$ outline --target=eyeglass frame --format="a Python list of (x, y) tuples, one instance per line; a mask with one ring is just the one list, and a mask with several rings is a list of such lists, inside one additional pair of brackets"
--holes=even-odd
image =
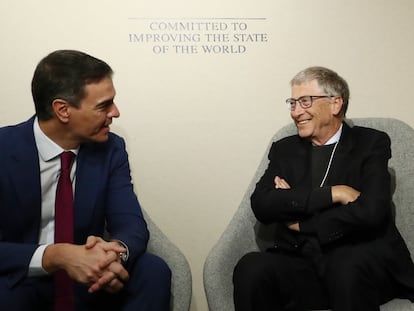
[[(302, 109), (306, 109), (311, 108), (315, 99), (328, 98), (336, 97), (336, 95), (305, 95), (296, 99), (294, 98), (289, 98), (285, 101), (288, 106), (288, 108), (290, 111), (294, 111), (296, 107), (296, 103), (298, 102)], [(302, 102), (303, 99), (307, 97), (311, 98), (310, 99), (310, 104), (304, 106)]]

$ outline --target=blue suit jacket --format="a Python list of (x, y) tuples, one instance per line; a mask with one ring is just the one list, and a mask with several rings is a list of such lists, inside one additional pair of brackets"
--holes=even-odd
[[(109, 233), (111, 238), (120, 240), (126, 243), (129, 248), (131, 261), (141, 254), (145, 252), (149, 236), (146, 224), (131, 182), (129, 162), (123, 139), (110, 132), (108, 141), (104, 143), (88, 143), (81, 146), (77, 158), (75, 196), (74, 201), (75, 244), (84, 244), (88, 235), (104, 236), (105, 227)], [(28, 268), (32, 256), (38, 245), (41, 217), (41, 189), (38, 152), (35, 143), (33, 128), (34, 117), (18, 125), (0, 128), (0, 273), (0, 277), (7, 277), (11, 287), (27, 276)]]

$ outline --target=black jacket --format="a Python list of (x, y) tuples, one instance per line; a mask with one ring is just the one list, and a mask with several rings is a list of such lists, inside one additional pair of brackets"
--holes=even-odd
[[(392, 199), (390, 175), (388, 171), (388, 161), (391, 157), (390, 140), (386, 133), (371, 129), (356, 126), (352, 128), (344, 123), (341, 137), (334, 155), (331, 167), (324, 187), (312, 187), (311, 160), (312, 143), (296, 135), (284, 138), (272, 144), (269, 154), (269, 166), (257, 184), (251, 198), (252, 209), (257, 219), (264, 224), (276, 224), (275, 239), (275, 248), (290, 252), (300, 252), (303, 246), (310, 238), (318, 241), (323, 255), (345, 246), (359, 245), (359, 249), (375, 252), (375, 257), (379, 258), (396, 280), (410, 288), (414, 288), (414, 267), (407, 247), (395, 225), (392, 209)], [(348, 185), (361, 192), (360, 196), (353, 202), (346, 205), (332, 204), (331, 189), (332, 185)], [(288, 181), (291, 189), (275, 189), (274, 179), (276, 175)], [(288, 230), (286, 222), (300, 222), (300, 232)], [(414, 291), (406, 296), (412, 300), (414, 296)]]

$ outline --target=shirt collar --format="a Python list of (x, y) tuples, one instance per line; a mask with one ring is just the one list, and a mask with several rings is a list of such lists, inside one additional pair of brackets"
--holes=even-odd
[[(39, 154), (43, 161), (48, 161), (56, 157), (61, 154), (65, 150), (49, 138), (41, 129), (38, 122), (37, 116), (34, 121), (33, 128), (36, 144)], [(76, 156), (79, 149), (73, 149), (72, 151)]]
[(341, 124), (340, 129), (339, 127), (338, 131), (324, 144), (327, 145), (333, 144), (338, 142), (340, 138), (342, 132), (343, 124)]

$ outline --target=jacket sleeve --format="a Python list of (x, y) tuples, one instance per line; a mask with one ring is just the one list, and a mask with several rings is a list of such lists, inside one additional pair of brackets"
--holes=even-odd
[[(332, 201), (330, 191), (330, 187), (318, 188), (312, 188), (308, 174), (308, 160), (306, 148), (299, 141), (297, 137), (291, 137), (274, 143), (269, 152), (269, 164), (264, 174), (259, 180), (251, 197), (251, 203), (252, 209), (257, 219), (261, 222), (265, 224), (303, 220), (308, 218), (316, 211), (330, 206)], [(276, 176), (283, 178), (289, 183), (291, 189), (276, 189), (274, 180)]]
[(118, 147), (111, 159), (111, 170), (108, 178), (106, 200), (106, 216), (107, 230), (111, 239), (119, 240), (126, 244), (129, 250), (130, 260), (132, 260), (146, 251), (149, 235), (146, 223), (138, 200), (133, 188), (128, 157), (123, 139), (118, 138), (117, 143)]
[(41, 195), (39, 174), (30, 174), (31, 170), (39, 168), (38, 156), (33, 135), (33, 117), (27, 121), (17, 125), (0, 128), (0, 145), (2, 149), (0, 156), (1, 167), (0, 172), (0, 278), (6, 278), (8, 286), (12, 287), (27, 276), (30, 261), (38, 245), (38, 241), (40, 217), (40, 199)]

